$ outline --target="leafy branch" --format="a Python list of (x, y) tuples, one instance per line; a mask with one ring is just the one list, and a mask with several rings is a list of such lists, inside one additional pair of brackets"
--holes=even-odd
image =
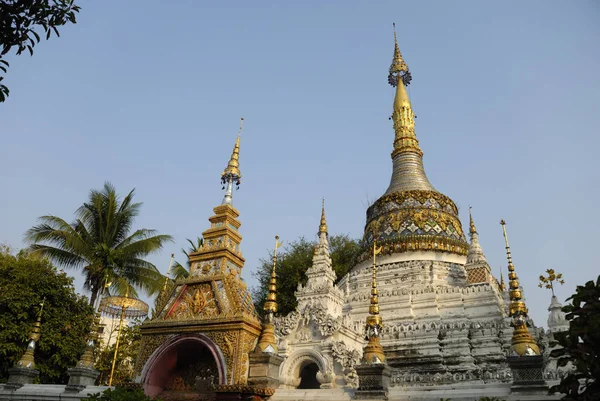
[[(0, 4), (0, 70), (3, 74), (7, 73), (9, 63), (3, 59), (12, 49), (16, 47), (16, 56), (28, 51), (32, 57), (34, 46), (41, 41), (41, 37), (39, 33), (41, 27), (46, 40), (53, 35), (60, 36), (58, 27), (71, 23), (76, 24), (76, 13), (80, 12), (80, 7), (74, 4), (74, 0), (2, 0)], [(5, 77), (0, 75), (0, 102), (4, 102), (10, 93), (9, 89), (1, 83)]]

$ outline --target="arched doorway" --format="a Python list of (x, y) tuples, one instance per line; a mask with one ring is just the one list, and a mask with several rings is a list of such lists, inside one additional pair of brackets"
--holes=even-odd
[(161, 393), (161, 398), (170, 398), (167, 393), (199, 392), (208, 391), (209, 384), (224, 384), (226, 379), (225, 365), (222, 353), (216, 345), (206, 335), (197, 335), (177, 336), (162, 344), (152, 355), (146, 364), (142, 373), (142, 381), (144, 392), (149, 396), (154, 397)]
[(297, 388), (300, 389), (319, 389), (321, 385), (317, 379), (317, 373), (319, 372), (319, 368), (317, 364), (313, 362), (310, 362), (301, 367), (299, 376), (300, 382)]

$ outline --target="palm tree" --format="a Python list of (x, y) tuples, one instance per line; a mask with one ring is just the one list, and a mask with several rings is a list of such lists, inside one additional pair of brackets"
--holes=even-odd
[(172, 267), (172, 275), (173, 279), (186, 278), (190, 275), (190, 269), (191, 265), (189, 259), (189, 254), (197, 251), (203, 244), (203, 238), (198, 237), (195, 244), (191, 239), (186, 239), (190, 246), (188, 250), (182, 248), (181, 251), (185, 254), (186, 258), (186, 266), (181, 265), (179, 262), (175, 261)]
[(172, 242), (172, 236), (157, 234), (156, 230), (146, 229), (139, 229), (131, 233), (134, 219), (139, 213), (142, 203), (133, 203), (134, 189), (122, 201), (116, 193), (114, 186), (106, 182), (102, 190), (91, 190), (88, 201), (75, 211), (76, 220), (70, 224), (56, 216), (43, 216), (38, 219), (39, 224), (26, 231), (25, 238), (34, 254), (42, 255), (65, 267), (82, 270), (85, 280), (84, 287), (91, 292), (90, 304), (94, 306), (105, 285), (109, 285), (113, 291), (122, 294), (128, 291), (130, 295), (137, 295), (136, 287), (150, 294), (160, 291), (163, 277), (155, 266), (143, 258), (160, 250), (166, 242)]

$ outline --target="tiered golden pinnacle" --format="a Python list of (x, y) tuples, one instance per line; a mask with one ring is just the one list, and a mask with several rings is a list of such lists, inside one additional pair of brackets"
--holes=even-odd
[(324, 204), (324, 199), (323, 197), (322, 204), (322, 210), (318, 234), (323, 233), (328, 233), (328, 229), (325, 215)]
[(268, 290), (267, 299), (263, 307), (264, 314), (262, 331), (256, 348), (257, 351), (266, 352), (277, 352), (276, 338), (275, 338), (273, 321), (274, 315), (277, 311), (278, 307), (276, 300), (277, 293), (276, 282), (277, 249), (283, 244), (279, 240), (279, 236), (275, 235), (275, 246), (273, 256), (273, 265)]
[(522, 294), (516, 272), (513, 263), (505, 226), (505, 221), (501, 220), (506, 247), (508, 263), (509, 293), (510, 298), (509, 311), (509, 315), (512, 319), (511, 325), (514, 329), (512, 340), (512, 347), (515, 353), (519, 356), (540, 355), (539, 348), (533, 337), (528, 332), (527, 325), (528, 310), (522, 298)]
[(221, 183), (226, 191), (222, 204), (232, 204), (232, 196), (233, 186), (234, 182), (238, 188), (241, 183), (241, 174), (239, 166), (240, 139), (244, 118), (241, 118), (239, 132), (229, 161), (227, 166), (221, 174)]
[(394, 24), (394, 36), (395, 46), (393, 59), (389, 70), (388, 81), (391, 86), (396, 87), (396, 92), (392, 118), (395, 132), (394, 149), (392, 156), (393, 159), (398, 153), (407, 152), (417, 153), (420, 157), (423, 155), (416, 137), (415, 130), (415, 117), (405, 86), (409, 84), (412, 79), (412, 76), (407, 65), (403, 59), (398, 46)]
[(477, 231), (477, 230), (473, 220), (471, 211), (472, 207), (470, 205), (469, 207), (469, 215), (470, 221), (469, 232), (471, 235), (478, 232)]
[(15, 366), (23, 368), (35, 369), (34, 355), (35, 347), (41, 336), (41, 320), (45, 299), (45, 297), (41, 303), (39, 312), (38, 312), (36, 320), (30, 333), (28, 339), (28, 344), (25, 352), (21, 358)]
[(365, 331), (368, 342), (364, 349), (363, 356), (365, 363), (385, 363), (385, 357), (382, 346), (380, 343), (379, 335), (383, 327), (382, 319), (379, 313), (379, 309), (377, 283), (377, 276), (376, 255), (382, 252), (383, 247), (377, 247), (376, 240), (373, 240), (373, 271), (371, 297), (369, 308), (369, 314), (367, 317)]

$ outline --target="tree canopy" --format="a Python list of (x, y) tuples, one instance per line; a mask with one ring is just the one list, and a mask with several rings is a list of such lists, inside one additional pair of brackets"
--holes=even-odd
[(596, 282), (588, 281), (584, 286), (577, 286), (576, 291), (567, 301), (572, 302), (562, 307), (569, 322), (569, 329), (564, 332), (555, 333), (554, 336), (560, 347), (551, 351), (551, 357), (558, 357), (558, 366), (563, 367), (569, 364), (573, 367), (558, 385), (552, 387), (551, 391), (565, 394), (562, 400), (575, 401), (592, 401), (600, 399), (600, 275)]
[[(305, 284), (307, 279), (306, 272), (311, 265), (316, 241), (310, 241), (302, 237), (284, 246), (284, 250), (279, 252), (276, 269), (277, 279), (277, 292), (278, 314), (285, 315), (296, 309), (297, 302), (294, 294), (299, 283)], [(353, 265), (355, 259), (361, 249), (359, 241), (351, 239), (348, 235), (330, 235), (329, 240), (329, 245), (333, 268), (338, 280), (346, 274)], [(254, 275), (258, 281), (258, 286), (252, 289), (252, 293), (257, 312), (262, 313), (262, 307), (266, 299), (268, 284), (272, 268), (272, 250), (269, 256), (260, 260), (260, 265)]]
[(76, 210), (76, 220), (70, 224), (61, 218), (49, 215), (40, 217), (39, 224), (26, 232), (26, 240), (31, 244), (30, 249), (36, 254), (45, 256), (62, 266), (81, 270), (85, 280), (85, 288), (91, 291), (90, 305), (94, 305), (96, 299), (106, 284), (112, 283), (111, 291), (123, 295), (126, 291), (131, 295), (137, 296), (137, 287), (152, 295), (161, 290), (165, 278), (152, 263), (143, 259), (150, 254), (159, 251), (166, 242), (172, 241), (172, 236), (159, 234), (154, 229), (138, 229), (131, 232), (135, 217), (139, 214), (142, 203), (133, 203), (134, 189), (121, 200), (113, 186), (107, 182), (101, 190), (91, 190), (88, 201)]
[[(59, 36), (58, 27), (71, 23), (76, 24), (76, 13), (80, 12), (80, 7), (74, 4), (74, 0), (2, 0), (0, 4), (0, 71), (6, 74), (9, 63), (3, 58), (15, 47), (17, 56), (26, 51), (33, 56), (33, 48), (41, 39), (40, 33), (48, 40), (52, 34)], [(1, 83), (5, 77), (0, 76), (0, 102), (4, 102), (9, 94), (9, 89)]]
[[(117, 356), (113, 378), (113, 384), (117, 386), (125, 383), (129, 383), (133, 381), (133, 371), (135, 360), (139, 352), (141, 337), (140, 327), (141, 323), (138, 320), (129, 325), (123, 325), (120, 338), (119, 348), (117, 351)], [(116, 345), (116, 340), (108, 344), (101, 344), (100, 352), (97, 352), (94, 366), (100, 373), (98, 380), (99, 384), (104, 384), (108, 383), (109, 378)], [(118, 325), (114, 325), (110, 338), (116, 338), (118, 334)]]
[(41, 319), (41, 337), (36, 346), (35, 355), (36, 368), (40, 370), (40, 382), (47, 384), (64, 384), (68, 380), (67, 369), (75, 366), (85, 347), (85, 341), (91, 327), (93, 310), (88, 304), (86, 299), (76, 293), (73, 284), (73, 278), (68, 277), (64, 272), (58, 271), (48, 260), (36, 258), (23, 251), (14, 256), (5, 247), (0, 253), (0, 381), (7, 381), (8, 371), (20, 358), (26, 349), (28, 336), (35, 321), (41, 300), (46, 297)]

